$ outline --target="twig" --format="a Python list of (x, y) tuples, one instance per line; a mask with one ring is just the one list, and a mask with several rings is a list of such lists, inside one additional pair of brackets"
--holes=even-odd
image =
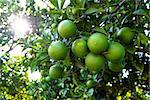
[[(8, 53), (15, 48), (18, 44), (18, 42), (14, 47), (13, 44), (15, 42), (14, 39), (8, 51), (4, 52), (7, 53)], [(20, 39), (16, 40), (17, 41)]]
[(100, 82), (101, 81), (105, 71), (105, 67), (103, 66), (101, 75), (100, 76), (98, 82)]
[(104, 5), (105, 0), (104, 2), (104, 0), (100, 0), (99, 3), (102, 5)]
[(113, 12), (110, 13), (106, 19), (101, 23), (104, 23), (100, 25), (102, 25), (107, 22), (108, 18), (109, 18), (113, 17), (118, 10), (119, 10), (122, 5), (126, 0), (122, 0), (118, 5)]
[(140, 52), (149, 53), (149, 48), (148, 47), (143, 49), (139, 48), (136, 48), (136, 52)]
[(111, 15), (115, 13), (119, 10), (122, 5), (126, 0), (122, 0), (119, 4), (115, 9), (116, 10), (112, 12)]
[(14, 47), (13, 45), (13, 43), (10, 47), (10, 49), (4, 53), (8, 53), (15, 48), (18, 44), (17, 43)]

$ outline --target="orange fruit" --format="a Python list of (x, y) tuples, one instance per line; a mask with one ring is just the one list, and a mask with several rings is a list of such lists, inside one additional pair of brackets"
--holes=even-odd
[(68, 38), (76, 34), (77, 32), (77, 28), (75, 24), (70, 20), (64, 20), (60, 22), (58, 26), (58, 32), (60, 36), (64, 38)]
[(108, 62), (108, 66), (110, 70), (114, 72), (117, 72), (121, 71), (122, 68), (124, 68), (124, 64), (123, 66), (122, 62)]
[(127, 27), (122, 27), (124, 28), (121, 28), (117, 34), (117, 35), (121, 41), (122, 42), (126, 44), (129, 44), (132, 40), (134, 36), (134, 32), (131, 31), (131, 29)]
[(90, 53), (86, 56), (85, 60), (85, 64), (89, 71), (92, 72), (96, 72), (96, 73), (100, 71), (105, 65), (105, 61), (106, 61), (104, 57), (100, 55), (92, 54), (94, 53)]
[(93, 34), (88, 38), (88, 43), (87, 41), (88, 47), (92, 53), (99, 54), (102, 52), (106, 51), (108, 47), (109, 43), (108, 45), (108, 40), (106, 36), (103, 34), (99, 33), (95, 33)]
[(54, 66), (51, 66), (49, 70), (49, 74), (50, 78), (54, 79), (58, 79), (58, 78), (62, 77), (63, 73), (63, 68), (57, 65), (52, 65)]
[(47, 82), (50, 82), (51, 79), (50, 76), (47, 76), (46, 79)]
[(125, 50), (124, 45), (123, 47), (120, 43), (116, 42), (111, 42), (109, 46), (108, 51), (107, 50), (105, 54), (104, 54), (107, 60), (114, 62), (116, 62), (117, 60), (117, 62), (123, 59), (125, 55)]
[(49, 47), (48, 50), (48, 54), (52, 59), (57, 60), (62, 60), (66, 58), (68, 51), (68, 49), (64, 43), (60, 41), (53, 41)]
[(85, 40), (81, 38), (82, 39), (77, 39), (73, 42), (72, 46), (72, 50), (73, 54), (77, 57), (83, 58), (84, 57), (88, 54), (88, 49), (87, 44)]
[(91, 88), (95, 86), (96, 82), (93, 80), (89, 80), (86, 82), (86, 86), (89, 88)]

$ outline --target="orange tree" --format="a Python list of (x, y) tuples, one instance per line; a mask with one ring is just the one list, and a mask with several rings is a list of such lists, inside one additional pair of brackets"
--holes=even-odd
[[(30, 99), (28, 100), (62, 99), (74, 100), (78, 99), (85, 100), (83, 99), (92, 100), (105, 99), (109, 100), (114, 99), (121, 100), (136, 99), (138, 100), (143, 99), (145, 100), (150, 98), (149, 93), (149, 52), (148, 37), (150, 16), (148, 14), (149, 7), (148, 0), (142, 1), (144, 0), (49, 0), (41, 1), (40, 3), (35, 0), (26, 1), (26, 7), (20, 7), (17, 0), (8, 1), (1, 0), (0, 3), (2, 12), (0, 15), (2, 19), (1, 21), (0, 46), (10, 45), (10, 49), (0, 56), (0, 99)], [(6, 23), (7, 19), (13, 12), (15, 14), (23, 12), (23, 16), (29, 19), (32, 23), (33, 30), (29, 33), (27, 37), (16, 39), (11, 29), (9, 31), (9, 23)], [(17, 56), (10, 56), (10, 52), (16, 45), (21, 45), (25, 54), (23, 57)], [(37, 70), (41, 73), (40, 81), (30, 81), (28, 73), (29, 68), (33, 72)]]

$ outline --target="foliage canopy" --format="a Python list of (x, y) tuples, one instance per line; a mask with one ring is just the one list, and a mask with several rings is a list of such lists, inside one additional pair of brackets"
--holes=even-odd
[[(0, 99), (5, 100), (32, 100), (66, 99), (78, 99), (85, 100), (83, 99), (91, 100), (104, 99), (108, 100), (112, 99), (123, 100), (133, 99), (138, 100), (146, 100), (150, 99), (149, 88), (149, 50), (149, 23), (150, 19), (149, 12), (149, 5), (148, 0), (0, 0), (0, 71)], [(125, 55), (121, 63), (124, 67), (118, 72), (114, 72), (109, 68), (112, 62), (106, 62), (104, 67), (97, 73), (91, 73), (85, 64), (85, 58), (79, 58), (74, 55), (71, 50), (72, 43), (76, 40), (80, 38), (84, 39), (86, 42), (93, 33), (100, 33), (105, 35), (108, 39), (109, 43), (114, 41), (120, 43), (125, 49)], [(48, 56), (48, 48), (52, 42), (57, 40), (62, 41), (68, 49), (65, 59), (56, 61)], [(15, 36), (21, 33), (16, 34), (11, 26), (12, 21), (8, 20), (13, 17), (14, 19), (17, 17), (25, 18), (30, 22), (32, 30), (26, 31), (23, 37), (17, 37)], [(58, 24), (64, 20), (70, 20), (73, 30), (77, 32), (77, 34), (73, 33), (74, 36), (65, 38), (59, 35)], [(56, 65), (63, 69), (63, 77), (53, 80), (49, 75), (49, 69), (55, 65)], [(128, 27), (131, 29), (129, 33), (135, 33), (128, 35), (124, 34), (119, 37), (117, 32), (124, 27)], [(40, 80), (31, 80), (29, 76), (30, 72), (33, 73), (38, 70), (41, 74)], [(23, 55), (11, 55), (11, 53), (18, 45), (22, 48)], [(90, 80), (94, 81), (94, 86), (87, 87), (86, 83)], [(26, 1), (26, 3), (22, 5), (21, 1)], [(106, 51), (101, 54), (105, 55)], [(132, 41), (128, 42), (129, 41), (132, 37)], [(24, 26), (25, 24), (20, 25)]]

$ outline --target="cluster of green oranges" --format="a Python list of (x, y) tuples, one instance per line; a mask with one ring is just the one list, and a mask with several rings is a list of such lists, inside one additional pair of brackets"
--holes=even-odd
[[(100, 33), (94, 33), (89, 36), (87, 40), (86, 40), (83, 38), (76, 39), (72, 44), (71, 49), (72, 53), (78, 58), (86, 59), (85, 60), (85, 65), (89, 71), (93, 73), (97, 73), (106, 66), (108, 66), (109, 69), (114, 72), (119, 72), (124, 66), (123, 59), (124, 61), (125, 53), (125, 49), (123, 45), (121, 44), (122, 43), (128, 44), (132, 39), (134, 35), (130, 28), (126, 27), (121, 28), (117, 34), (116, 34), (121, 43), (120, 44), (119, 42), (109, 41), (108, 37), (104, 34)], [(53, 41), (50, 45), (48, 49), (48, 53), (51, 58), (52, 59), (56, 61), (65, 59), (68, 53), (68, 48), (65, 43), (59, 40), (57, 41)], [(77, 28), (75, 24), (70, 20), (64, 20), (60, 22), (58, 26), (58, 32), (61, 37), (66, 38), (70, 38), (77, 34)], [(51, 77), (51, 78), (55, 79), (60, 78), (63, 72), (63, 69), (57, 65), (52, 65), (54, 66), (50, 67), (49, 73)]]

